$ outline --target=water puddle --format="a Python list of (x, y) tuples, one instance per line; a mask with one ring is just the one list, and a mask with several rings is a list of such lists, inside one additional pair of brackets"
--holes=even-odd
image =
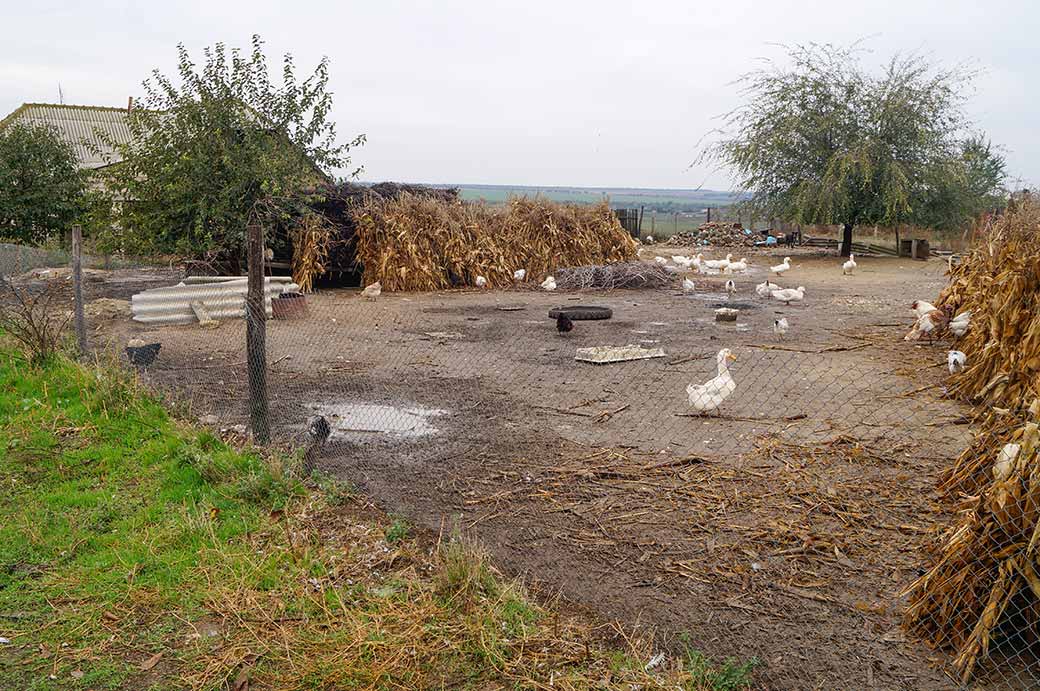
[(409, 438), (423, 437), (438, 433), (438, 429), (431, 424), (431, 419), (449, 413), (445, 410), (419, 407), (401, 407), (362, 403), (344, 403), (340, 404), (309, 405), (312, 410), (325, 416), (329, 421), (332, 431), (332, 438), (356, 438), (377, 435), (382, 437)]

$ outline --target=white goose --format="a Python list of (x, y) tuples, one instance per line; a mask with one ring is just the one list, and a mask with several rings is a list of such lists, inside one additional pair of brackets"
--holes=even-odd
[(804, 299), (805, 288), (800, 286), (796, 289), (784, 289), (772, 291), (771, 295), (773, 298), (783, 302), (788, 305), (792, 302), (797, 302)]
[(771, 267), (771, 271), (777, 275), (781, 275), (785, 272), (791, 268), (790, 257), (785, 257), (783, 263)]
[(729, 268), (734, 271), (740, 271), (742, 272), (747, 270), (748, 266), (746, 258), (742, 257), (739, 261), (735, 262), (730, 262)]
[(772, 292), (782, 290), (782, 288), (778, 284), (772, 283), (768, 281), (756, 285), (756, 294), (761, 298), (769, 298)]
[(732, 253), (727, 254), (726, 258), (721, 260), (702, 260), (702, 265), (711, 269), (724, 269), (730, 265), (730, 261), (732, 257)]
[(718, 411), (721, 405), (736, 389), (736, 384), (731, 375), (728, 368), (728, 362), (736, 360), (736, 357), (727, 347), (717, 352), (717, 376), (704, 384), (689, 384), (686, 389), (690, 406), (702, 415), (713, 411)]
[(854, 254), (850, 253), (849, 258), (843, 265), (843, 275), (851, 275), (857, 266), (857, 264), (854, 259)]

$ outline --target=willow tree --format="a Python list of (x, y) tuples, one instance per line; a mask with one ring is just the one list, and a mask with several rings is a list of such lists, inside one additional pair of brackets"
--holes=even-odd
[(773, 62), (738, 79), (744, 104), (725, 116), (721, 137), (704, 154), (736, 172), (737, 184), (749, 194), (747, 204), (756, 215), (780, 218), (803, 224), (842, 224), (841, 255), (850, 254), (854, 227), (863, 224), (894, 225), (918, 220), (938, 187), (971, 189), (960, 181), (968, 175), (963, 156), (963, 141), (971, 135), (961, 106), (974, 74), (961, 68), (939, 69), (920, 56), (898, 56), (873, 73), (861, 64), (862, 49), (816, 44), (789, 48), (784, 66)]

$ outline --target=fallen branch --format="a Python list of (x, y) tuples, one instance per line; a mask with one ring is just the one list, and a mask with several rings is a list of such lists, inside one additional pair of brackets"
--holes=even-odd
[(841, 352), (858, 350), (875, 344), (873, 342), (869, 342), (847, 346), (832, 346), (820, 349), (812, 350), (793, 348), (779, 345), (763, 344), (751, 344), (746, 347), (768, 350), (776, 350), (801, 353), (810, 354), (819, 354), (831, 352)]
[(703, 414), (687, 413), (678, 413), (674, 416), (683, 417), (713, 419), (736, 421), (783, 421), (783, 422), (807, 419), (807, 414), (799, 414), (781, 417), (746, 417), (722, 415), (713, 415), (711, 416)]
[(599, 414), (593, 422), (600, 423), (609, 420), (612, 416), (629, 408), (631, 404), (626, 404), (614, 410), (609, 412), (605, 411)]

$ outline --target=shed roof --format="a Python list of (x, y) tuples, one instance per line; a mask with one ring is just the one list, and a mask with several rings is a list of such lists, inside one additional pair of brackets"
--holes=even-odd
[[(111, 140), (121, 144), (129, 142), (131, 135), (126, 119), (128, 114), (125, 108), (37, 103), (25, 103), (0, 122), (0, 129), (16, 122), (48, 125), (53, 127), (61, 137), (72, 145), (81, 169), (94, 169), (106, 166), (119, 160), (113, 149), (98, 136), (98, 131), (104, 132)], [(101, 151), (95, 151), (93, 147), (98, 147)]]

